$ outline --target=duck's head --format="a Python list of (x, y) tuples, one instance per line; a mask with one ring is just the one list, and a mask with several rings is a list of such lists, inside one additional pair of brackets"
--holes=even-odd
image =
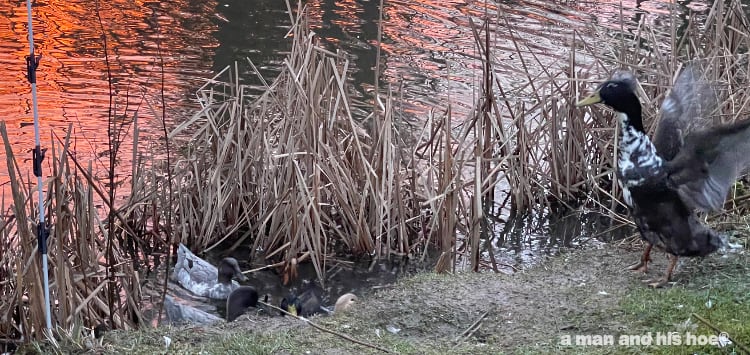
[(351, 293), (347, 293), (339, 297), (334, 307), (334, 315), (348, 310), (354, 305), (356, 300), (357, 300), (357, 296)]
[[(298, 316), (302, 309), (300, 300), (296, 295), (292, 294), (286, 297), (281, 300), (280, 307), (283, 310), (295, 316)], [(281, 315), (283, 316), (285, 315), (282, 311)]]
[(625, 114), (626, 123), (632, 125), (637, 129), (643, 131), (641, 112), (641, 105), (636, 93), (636, 79), (633, 73), (626, 71), (617, 71), (612, 75), (611, 79), (599, 85), (593, 93), (576, 104), (577, 107), (592, 105), (598, 103), (605, 104), (620, 113)]
[(255, 288), (250, 286), (240, 286), (229, 294), (227, 300), (226, 311), (227, 321), (230, 322), (234, 320), (245, 312), (248, 307), (257, 307), (259, 296)]
[(218, 282), (227, 284), (231, 283), (232, 278), (236, 278), (240, 281), (244, 282), (247, 281), (247, 277), (243, 274), (240, 268), (236, 259), (232, 257), (226, 257), (219, 262), (218, 269)]
[(298, 294), (293, 293), (281, 300), (280, 308), (296, 316), (304, 316), (306, 317), (320, 312), (323, 295), (323, 290), (315, 282), (304, 280), (302, 286), (302, 291)]

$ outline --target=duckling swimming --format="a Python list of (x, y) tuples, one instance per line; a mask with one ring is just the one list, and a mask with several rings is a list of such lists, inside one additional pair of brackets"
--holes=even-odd
[(652, 246), (665, 250), (669, 255), (669, 264), (665, 275), (650, 286), (661, 287), (669, 282), (679, 256), (705, 256), (715, 251), (725, 243), (719, 234), (701, 222), (694, 211), (714, 211), (722, 207), (729, 190), (741, 173), (750, 166), (750, 120), (739, 120), (729, 124), (701, 127), (700, 118), (707, 118), (716, 107), (717, 97), (711, 85), (702, 80), (700, 70), (690, 65), (679, 76), (672, 91), (662, 104), (661, 116), (653, 142), (647, 135), (642, 123), (641, 104), (635, 92), (636, 84), (635, 76), (628, 72), (619, 72), (598, 87), (594, 94), (579, 102), (577, 106), (602, 103), (616, 110), (620, 123), (620, 142), (617, 172), (618, 179), (623, 189), (623, 196), (646, 247), (639, 263), (631, 267), (632, 270), (646, 272)]
[(241, 286), (231, 278), (235, 277), (243, 282), (248, 279), (242, 273), (236, 259), (229, 257), (222, 259), (217, 268), (209, 263), (193, 254), (189, 249), (180, 243), (178, 250), (176, 263), (172, 275), (172, 279), (195, 295), (215, 299), (226, 299), (231, 292)]

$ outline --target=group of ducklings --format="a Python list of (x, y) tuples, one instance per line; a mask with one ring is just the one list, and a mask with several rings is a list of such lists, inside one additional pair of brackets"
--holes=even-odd
[[(171, 278), (175, 282), (195, 295), (215, 300), (226, 300), (226, 320), (230, 322), (238, 318), (250, 307), (257, 307), (259, 298), (257, 290), (251, 286), (241, 286), (235, 279), (243, 282), (247, 281), (247, 277), (243, 274), (235, 258), (229, 257), (222, 259), (216, 267), (195, 255), (184, 245), (180, 243), (177, 253), (177, 259)], [(341, 312), (350, 308), (358, 298), (354, 294), (348, 293), (339, 297), (332, 312), (322, 306), (322, 300), (323, 290), (312, 282), (304, 283), (301, 292), (292, 294), (281, 301), (280, 308), (293, 315), (307, 317), (318, 313), (327, 314)], [(175, 301), (171, 296), (165, 296), (164, 305), (169, 322), (173, 324), (183, 323), (206, 324), (216, 323), (221, 320), (218, 316)]]
[(281, 300), (280, 308), (290, 314), (297, 316), (308, 317), (317, 314), (333, 314), (348, 310), (356, 302), (357, 298), (354, 294), (347, 293), (339, 297), (332, 310), (322, 306), (322, 296), (324, 291), (317, 285), (313, 282), (305, 281), (302, 286), (301, 292), (297, 294), (293, 293)]

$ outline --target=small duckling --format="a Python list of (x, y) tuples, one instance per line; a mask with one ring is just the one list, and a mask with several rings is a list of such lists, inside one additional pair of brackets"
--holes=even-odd
[(280, 308), (296, 316), (308, 317), (318, 313), (329, 314), (335, 314), (345, 312), (351, 308), (357, 299), (357, 296), (351, 293), (344, 294), (338, 298), (334, 307), (333, 312), (328, 308), (322, 306), (323, 290), (313, 282), (306, 282), (302, 284), (304, 289), (297, 297), (293, 294), (286, 298), (282, 299)]
[(231, 322), (243, 314), (248, 307), (257, 307), (259, 295), (255, 288), (250, 286), (241, 286), (233, 291), (228, 295), (226, 310), (227, 322)]
[(338, 298), (335, 304), (333, 314), (339, 314), (347, 311), (353, 307), (357, 299), (357, 296), (351, 293), (346, 293)]
[(93, 329), (93, 331), (95, 339), (99, 339), (103, 337), (110, 329), (107, 324), (106, 321), (105, 322), (101, 322), (96, 326)]
[(280, 308), (296, 316), (308, 317), (319, 313), (326, 312), (321, 307), (323, 290), (313, 282), (309, 281), (304, 281), (302, 286), (303, 291), (296, 296), (293, 292), (287, 297), (283, 298), (280, 305)]
[(178, 256), (172, 276), (172, 279), (189, 291), (198, 296), (207, 297), (214, 299), (226, 299), (233, 290), (240, 286), (237, 282), (231, 281), (234, 276), (241, 281), (246, 281), (247, 277), (243, 275), (239, 267), (237, 260), (231, 257), (226, 257), (220, 261), (218, 268), (193, 254), (189, 249), (180, 243), (178, 250)]

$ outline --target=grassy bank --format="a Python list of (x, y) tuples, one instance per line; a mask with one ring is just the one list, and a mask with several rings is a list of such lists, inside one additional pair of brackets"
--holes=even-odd
[[(362, 297), (353, 312), (329, 317), (314, 317), (313, 321), (325, 327), (397, 353), (408, 354), (484, 354), (509, 353), (513, 354), (566, 353), (574, 354), (647, 353), (672, 354), (696, 353), (725, 354), (743, 352), (736, 344), (721, 348), (712, 345), (696, 346), (632, 346), (616, 345), (620, 336), (674, 332), (686, 338), (687, 333), (705, 337), (717, 334), (692, 315), (697, 314), (742, 344), (750, 344), (750, 328), (746, 319), (750, 311), (750, 256), (744, 252), (731, 252), (701, 260), (683, 259), (675, 275), (675, 284), (665, 289), (649, 289), (641, 281), (642, 275), (621, 271), (638, 257), (640, 251), (611, 247), (601, 249), (573, 251), (512, 275), (464, 273), (455, 275), (421, 274), (403, 279), (393, 287)], [(344, 354), (381, 352), (320, 331), (294, 319), (250, 313), (236, 322), (209, 327), (167, 327), (108, 332), (101, 341), (63, 339), (58, 348), (46, 343), (28, 346), (20, 353), (79, 353), (83, 352), (145, 354), (161, 353), (180, 354)], [(562, 345), (561, 340), (570, 335), (575, 343), (575, 336), (613, 335), (615, 346)], [(650, 277), (663, 273), (666, 258), (656, 254)], [(172, 341), (167, 350), (165, 336)]]

